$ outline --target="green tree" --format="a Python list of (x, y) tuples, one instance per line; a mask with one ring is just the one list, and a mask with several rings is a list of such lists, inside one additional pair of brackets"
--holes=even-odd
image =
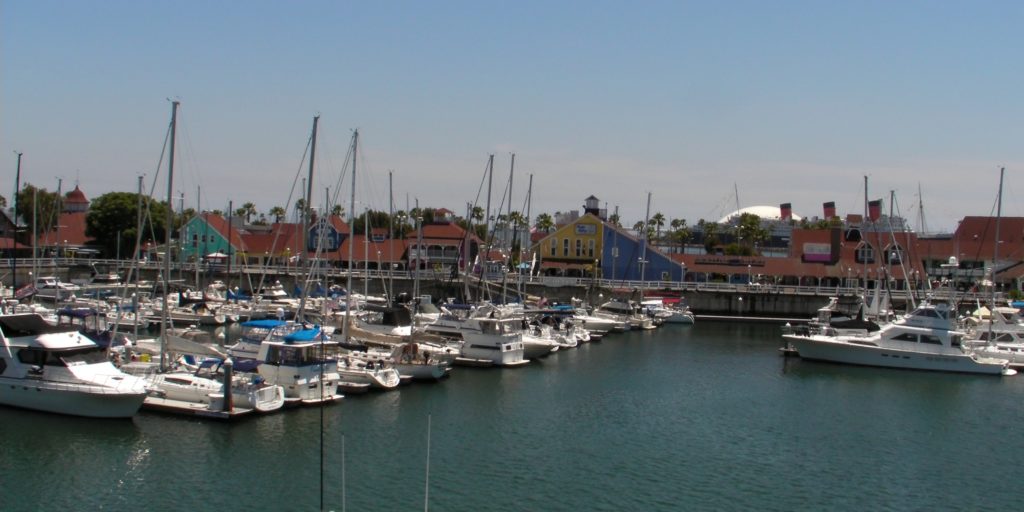
[(681, 253), (685, 252), (685, 245), (689, 242), (692, 237), (692, 231), (688, 228), (686, 219), (672, 219), (670, 224), (671, 230), (670, 235), (671, 241), (679, 245), (679, 252)]
[(735, 231), (739, 244), (750, 248), (752, 253), (755, 246), (767, 240), (769, 233), (762, 225), (760, 217), (754, 214), (748, 213), (742, 213), (735, 227)]
[(0, 208), (6, 208), (7, 206), (7, 200), (4, 196), (0, 195)]
[(274, 217), (274, 223), (280, 223), (282, 219), (286, 216), (286, 211), (283, 207), (279, 206), (274, 206), (268, 211), (269, 215)]
[(653, 216), (651, 217), (650, 222), (656, 229), (656, 239), (661, 239), (661, 228), (665, 225), (666, 219), (662, 213), (658, 212)]
[(712, 254), (714, 249), (719, 243), (719, 232), (720, 226), (716, 223), (708, 222), (703, 219), (700, 219), (697, 224), (698, 228), (703, 234), (703, 246), (704, 244), (706, 254)]
[(343, 206), (339, 204), (335, 204), (332, 208), (331, 213), (331, 215), (338, 217), (342, 217), (344, 215), (345, 211), (344, 207)]
[(25, 184), (22, 189), (18, 192), (17, 197), (19, 216), (31, 229), (34, 234), (39, 234), (53, 230), (57, 224), (62, 207), (61, 196), (55, 192), (49, 192), (44, 188), (38, 188), (30, 184)]
[(553, 229), (555, 225), (552, 216), (546, 213), (542, 213), (537, 216), (536, 221), (536, 225), (537, 229), (542, 230), (546, 233), (550, 233)]
[(622, 227), (620, 215), (616, 213), (614, 214), (613, 214), (608, 218), (608, 222), (613, 225), (617, 227)]
[[(136, 223), (138, 209), (139, 195), (135, 193), (121, 192), (112, 192), (100, 196), (92, 201), (86, 219), (86, 235), (96, 240), (106, 255), (111, 256), (115, 255), (119, 246), (123, 253), (133, 248), (138, 234)], [(158, 202), (144, 196), (142, 199), (144, 219), (142, 238), (143, 245), (147, 242), (162, 244), (165, 239), (165, 230), (168, 207), (165, 202)]]
[(247, 225), (250, 221), (251, 217), (257, 214), (257, 212), (255, 204), (251, 202), (247, 202), (242, 205), (241, 209), (242, 213), (239, 215), (244, 218)]

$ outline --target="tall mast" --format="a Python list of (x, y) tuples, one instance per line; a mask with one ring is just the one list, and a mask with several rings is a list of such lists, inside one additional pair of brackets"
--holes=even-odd
[[(508, 202), (506, 218), (507, 223), (511, 224), (511, 219), (513, 195), (514, 166), (515, 164), (515, 153), (511, 153), (511, 157), (510, 172), (508, 192)], [(513, 225), (513, 235), (509, 240), (510, 257), (511, 255), (511, 246), (514, 241), (514, 231), (515, 227)]]
[(166, 363), (167, 358), (166, 345), (167, 330), (169, 321), (169, 283), (171, 272), (171, 236), (173, 228), (173, 180), (176, 132), (176, 120), (179, 101), (172, 101), (172, 112), (168, 167), (167, 202), (167, 211), (165, 221), (165, 247), (163, 275), (163, 293), (164, 299), (161, 314), (161, 349), (160, 370), (164, 372), (167, 368)]
[(301, 292), (299, 310), (300, 320), (304, 313), (304, 309), (308, 293), (307, 289), (309, 284), (308, 279), (309, 275), (306, 271), (308, 255), (309, 238), (310, 217), (312, 210), (311, 206), (317, 134), (319, 115), (313, 117), (313, 124), (311, 136), (308, 176), (306, 183), (304, 207), (302, 214), (302, 233), (301, 237), (302, 245), (299, 250), (299, 275), (304, 277)]
[[(532, 226), (531, 218), (532, 192), (532, 188), (533, 174), (529, 174), (528, 184), (527, 203), (525, 220), (527, 228), (527, 235), (526, 240), (521, 241), (520, 254), (526, 254), (532, 252), (531, 250), (532, 240), (530, 234), (530, 229)], [(530, 271), (532, 276), (533, 268), (531, 264)], [(522, 250), (525, 244), (526, 251)]]
[(996, 277), (999, 251), (1001, 215), (1002, 201), (1003, 181), (1005, 168), (1001, 167), (997, 203), (997, 213), (995, 229), (994, 251), (991, 276), (992, 296), (992, 300), (989, 324), (989, 334), (988, 339), (989, 343), (994, 343), (992, 332), (993, 327), (996, 303)]
[(490, 233), (491, 201), (493, 171), (494, 155), (490, 154), (488, 162), (488, 191), (486, 205), (486, 215), (485, 220), (486, 228), (485, 233)]
[(17, 157), (16, 174), (16, 181), (13, 202), (13, 212), (14, 232), (12, 248), (12, 283), (13, 293), (17, 292), (17, 251), (18, 211), (18, 193), (20, 190), (20, 180), (21, 162), (23, 153), (16, 152)]
[(348, 269), (346, 287), (346, 303), (345, 320), (343, 326), (343, 340), (348, 341), (349, 337), (349, 324), (351, 320), (351, 310), (354, 305), (351, 298), (352, 282), (353, 244), (355, 231), (354, 226), (355, 190), (356, 190), (356, 170), (358, 139), (358, 130), (355, 130), (352, 139), (352, 168), (349, 217)]
[[(861, 236), (861, 241), (862, 247), (866, 248), (868, 244), (867, 232), (866, 228), (869, 217), (869, 210), (868, 206), (869, 202), (868, 189), (868, 176), (864, 175), (864, 202), (863, 206), (864, 210), (862, 223)], [(862, 299), (867, 301), (868, 277), (867, 273), (868, 269), (868, 265), (867, 258), (863, 258), (863, 267), (864, 287)]]
[(386, 296), (389, 304), (393, 301), (393, 266), (391, 259), (394, 253), (394, 208), (393, 185), (393, 171), (389, 171), (389, 231), (388, 240), (389, 252), (388, 256), (389, 260), (388, 271), (388, 288), (386, 291)]
[(641, 248), (640, 271), (641, 288), (640, 289), (640, 299), (642, 302), (643, 296), (643, 289), (645, 285), (645, 267), (647, 262), (646, 259), (647, 239), (648, 225), (650, 217), (650, 210), (651, 192), (648, 192), (645, 220), (643, 226), (643, 231), (641, 234), (641, 239), (642, 243)]
[[(198, 290), (200, 284), (200, 264), (207, 253), (206, 239), (207, 231), (205, 222), (204, 222), (201, 252), (196, 259), (195, 284)], [(197, 211), (201, 213), (202, 212), (201, 201), (201, 186), (197, 186)]]
[(369, 210), (367, 205), (364, 209), (364, 295), (364, 299), (369, 296), (368, 289), (369, 278), (368, 265), (369, 251), (370, 233)]

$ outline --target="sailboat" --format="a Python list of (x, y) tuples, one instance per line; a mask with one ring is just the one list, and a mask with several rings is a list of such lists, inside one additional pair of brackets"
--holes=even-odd
[[(275, 335), (279, 331), (272, 327), (268, 336), (261, 341), (257, 356), (259, 375), (270, 383), (283, 386), (287, 401), (310, 405), (336, 402), (344, 397), (338, 390), (340, 379), (337, 360), (338, 343), (328, 339), (328, 333), (320, 326), (307, 326), (302, 324), (307, 287), (304, 287), (296, 317), (298, 329), (281, 336)], [(315, 116), (310, 141), (309, 188), (306, 194), (306, 205), (310, 204), (319, 116)], [(307, 234), (309, 225), (309, 209), (304, 213), (303, 232)], [(301, 253), (303, 269), (306, 264), (304, 243)]]
[[(170, 301), (168, 284), (170, 280), (170, 255), (164, 258), (163, 279), (164, 298), (161, 313), (160, 353), (157, 361), (136, 361), (121, 366), (124, 371), (137, 376), (149, 384), (149, 392), (143, 403), (143, 408), (166, 412), (228, 419), (258, 411), (267, 412), (281, 408), (284, 403), (284, 388), (246, 375), (235, 378), (232, 361), (228, 360), (219, 363), (221, 381), (209, 377), (215, 376), (210, 366), (201, 367), (206, 373), (175, 368), (171, 360), (169, 346), (172, 335), (170, 331)], [(176, 124), (179, 102), (173, 101), (172, 106), (168, 168), (168, 204), (172, 201)], [(166, 247), (171, 247), (171, 230), (167, 228), (165, 238)], [(173, 224), (173, 212), (168, 208), (167, 227)]]

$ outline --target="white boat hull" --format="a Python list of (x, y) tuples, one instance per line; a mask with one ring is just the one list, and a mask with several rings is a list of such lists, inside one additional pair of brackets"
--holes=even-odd
[(47, 412), (87, 417), (104, 418), (128, 418), (134, 416), (141, 406), (146, 396), (144, 391), (137, 387), (123, 391), (79, 384), (69, 384), (28, 379), (0, 378), (0, 403), (10, 406)]
[(925, 353), (853, 343), (820, 336), (787, 335), (783, 337), (797, 350), (801, 358), (815, 360), (857, 365), (920, 370), (1001, 375), (1006, 371), (1006, 360), (978, 358), (966, 353), (954, 354)]

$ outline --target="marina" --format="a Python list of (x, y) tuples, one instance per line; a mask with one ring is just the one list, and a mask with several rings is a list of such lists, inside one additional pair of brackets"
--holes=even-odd
[[(629, 331), (550, 356), (520, 369), (459, 368), (442, 382), (405, 386), (399, 391), (346, 397), (339, 405), (289, 410), (232, 424), (145, 412), (128, 421), (97, 421), (4, 408), (0, 433), (8, 442), (0, 477), (9, 489), (10, 510), (180, 508), (204, 510), (285, 508), (308, 511), (319, 507), (320, 455), (324, 456), (324, 509), (376, 510), (420, 508), (424, 499), (428, 415), (431, 422), (429, 508), (437, 510), (572, 510), (584, 505), (599, 510), (782, 509), (1003, 509), (1015, 507), (1016, 493), (995, 479), (956, 476), (1011, 473), (1017, 467), (1016, 452), (1005, 447), (1020, 444), (1024, 380), (838, 365), (778, 356), (779, 326), (700, 321), (691, 326), (672, 325), (651, 331)], [(33, 483), (52, 474), (54, 466), (75, 477), (75, 486), (51, 486), (43, 493)], [(935, 476), (939, 468), (955, 468), (956, 492), (949, 492), (949, 478)]]

